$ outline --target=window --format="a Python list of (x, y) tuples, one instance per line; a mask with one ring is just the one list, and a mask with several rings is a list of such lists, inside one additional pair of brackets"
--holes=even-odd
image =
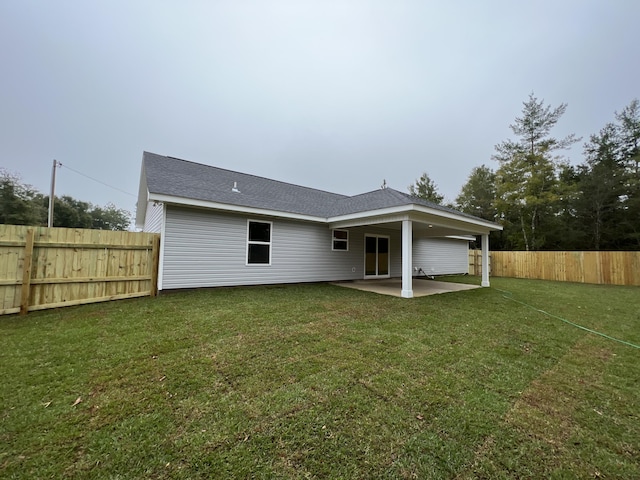
[(261, 222), (248, 220), (247, 247), (247, 265), (254, 264), (270, 265), (271, 261), (271, 236), (272, 222)]
[(337, 250), (348, 251), (348, 230), (333, 230), (332, 237), (332, 250)]

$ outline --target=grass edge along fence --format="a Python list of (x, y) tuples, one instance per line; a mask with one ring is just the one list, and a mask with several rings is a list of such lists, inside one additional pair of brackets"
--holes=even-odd
[(157, 296), (157, 286), (160, 238), (159, 234), (118, 231), (0, 225), (0, 315), (15, 313), (25, 314), (29, 311), (143, 296)]
[[(636, 286), (640, 286), (640, 251), (491, 251), (490, 256), (491, 276), (536, 279), (583, 283)], [(477, 250), (470, 250), (469, 254), (470, 274), (481, 275), (477, 260), (481, 252)]]

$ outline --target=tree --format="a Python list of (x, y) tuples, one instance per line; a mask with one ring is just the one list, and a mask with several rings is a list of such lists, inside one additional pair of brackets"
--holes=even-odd
[(589, 142), (585, 143), (584, 151), (586, 162), (578, 167), (578, 182), (579, 194), (576, 200), (576, 213), (587, 238), (586, 248), (598, 250), (602, 248), (616, 248), (620, 235), (620, 223), (623, 213), (623, 200), (625, 193), (625, 169), (620, 157), (619, 139), (616, 125), (609, 123), (597, 134), (591, 135)]
[[(67, 194), (60, 197), (56, 196), (54, 203), (54, 209), (53, 224), (55, 227), (78, 228), (92, 228), (92, 217), (90, 211), (92, 207), (90, 203), (77, 200)], [(49, 202), (49, 196), (42, 196), (42, 203), (47, 206)]]
[[(619, 136), (622, 160), (632, 176), (636, 180), (640, 180), (640, 102), (635, 98), (621, 113), (615, 113), (615, 116), (618, 121), (617, 131)], [(634, 187), (640, 188), (640, 183), (635, 182)]]
[(578, 217), (577, 212), (577, 203), (581, 196), (579, 187), (580, 177), (577, 167), (567, 164), (560, 164), (558, 175), (558, 199), (555, 205), (554, 215), (548, 218), (545, 234), (545, 248), (555, 250), (577, 250), (584, 249), (585, 237), (584, 225)]
[(620, 159), (625, 167), (625, 177), (626, 195), (624, 199), (624, 207), (626, 211), (623, 221), (626, 228), (625, 239), (636, 248), (640, 248), (640, 102), (635, 98), (622, 112), (614, 114), (618, 122), (617, 129), (620, 145)]
[(439, 205), (444, 201), (444, 196), (438, 193), (437, 186), (433, 180), (432, 181), (425, 171), (418, 180), (413, 184), (409, 185), (409, 193), (413, 196), (424, 199)]
[(558, 150), (567, 148), (579, 140), (573, 134), (561, 139), (550, 136), (551, 131), (567, 108), (565, 103), (554, 109), (544, 105), (544, 100), (539, 100), (531, 93), (527, 102), (523, 102), (522, 117), (517, 117), (510, 127), (514, 134), (519, 138), (515, 141), (507, 140), (495, 146), (496, 152), (493, 157), (501, 164), (496, 173), (496, 206), (498, 214), (505, 225), (506, 233), (513, 247), (534, 250), (542, 248), (545, 242), (543, 224), (554, 215), (554, 205), (560, 197), (558, 175), (561, 158), (553, 155)]
[[(49, 197), (42, 194), (29, 185), (22, 184), (19, 176), (11, 173), (0, 167), (0, 224), (46, 226), (48, 222), (48, 211)], [(90, 203), (78, 200), (70, 196), (65, 195), (61, 197), (55, 197), (54, 208), (54, 226), (58, 227), (103, 229), (116, 230), (127, 230), (129, 226), (131, 215), (128, 211), (116, 208), (111, 202), (104, 207), (94, 206)]]
[(463, 186), (460, 193), (456, 198), (456, 208), (463, 212), (483, 218), (487, 220), (494, 221), (496, 217), (495, 201), (496, 199), (496, 186), (495, 188), (496, 177), (495, 172), (483, 164), (482, 166), (473, 168), (466, 182)]
[[(123, 209), (118, 209), (114, 204), (109, 203), (104, 207), (94, 206), (90, 203), (77, 200), (69, 196), (55, 197), (54, 218), (54, 226), (58, 227), (75, 228), (99, 229), (104, 230), (127, 230), (130, 224), (130, 213)], [(44, 203), (48, 205), (48, 197), (42, 197)]]
[(123, 209), (119, 209), (112, 203), (108, 203), (104, 208), (98, 207), (94, 207), (91, 213), (93, 219), (92, 228), (105, 230), (124, 231), (129, 227), (130, 223), (131, 213)]
[(496, 173), (497, 185), (497, 193), (496, 208), (507, 228), (507, 235), (513, 247), (518, 249), (535, 250), (542, 248), (544, 244), (544, 228), (540, 228), (546, 216), (553, 215), (554, 204), (559, 198), (557, 190), (558, 184), (554, 166), (544, 155), (531, 156), (523, 153), (514, 155), (511, 161), (503, 164)]
[(29, 185), (22, 184), (19, 176), (11, 173), (4, 168), (0, 168), (0, 224), (27, 225), (37, 225), (42, 224), (42, 220), (43, 214), (46, 219), (46, 210), (43, 210), (38, 201), (40, 194)]
[(522, 151), (526, 150), (532, 156), (544, 152), (546, 153), (568, 148), (579, 140), (573, 133), (563, 139), (558, 139), (549, 136), (551, 131), (565, 112), (567, 107), (564, 103), (552, 110), (550, 106), (544, 106), (544, 100), (539, 100), (531, 93), (527, 102), (523, 102), (523, 116), (515, 118), (515, 123), (509, 126), (520, 139), (516, 144), (509, 140), (497, 146), (498, 154), (502, 153), (501, 146), (507, 147), (505, 152), (508, 158), (514, 149)]

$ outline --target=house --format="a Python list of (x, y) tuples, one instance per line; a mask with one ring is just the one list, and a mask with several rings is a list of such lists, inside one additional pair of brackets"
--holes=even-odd
[(143, 155), (135, 225), (145, 231), (162, 233), (158, 289), (166, 289), (349, 280), (402, 277), (402, 297), (413, 297), (412, 278), (420, 267), (428, 274), (432, 273), (424, 263), (436, 245), (467, 245), (464, 235), (482, 235), (482, 286), (489, 286), (488, 269), (488, 240), (490, 232), (503, 229), (497, 224), (387, 188), (352, 196), (346, 196), (151, 153), (145, 151)]

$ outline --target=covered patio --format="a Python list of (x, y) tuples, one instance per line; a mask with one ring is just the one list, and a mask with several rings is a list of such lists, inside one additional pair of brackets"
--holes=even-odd
[[(336, 229), (376, 225), (384, 228), (401, 232), (401, 279), (391, 278), (387, 270), (384, 275), (369, 275), (365, 272), (365, 280), (351, 282), (351, 288), (358, 288), (354, 285), (367, 286), (368, 289), (379, 288), (389, 292), (388, 294), (409, 298), (432, 294), (427, 292), (421, 280), (414, 280), (413, 243), (417, 237), (438, 237), (468, 235), (477, 235), (481, 237), (482, 287), (489, 287), (489, 232), (502, 230), (502, 226), (489, 221), (440, 206), (431, 206), (416, 204), (409, 204), (390, 208), (333, 217), (329, 219), (329, 228)], [(382, 282), (376, 287), (372, 280), (378, 280)], [(459, 289), (476, 288), (466, 285)], [(369, 251), (365, 251), (365, 256), (369, 255)], [(373, 251), (373, 256), (380, 254)], [(376, 257), (373, 262), (379, 262)]]
[[(332, 283), (333, 285), (386, 295), (402, 297), (402, 278), (390, 278), (388, 279), (373, 279), (337, 282)], [(475, 289), (482, 287), (479, 285), (473, 285), (439, 281), (420, 278), (415, 278), (413, 282), (413, 297), (420, 297), (437, 294)]]

